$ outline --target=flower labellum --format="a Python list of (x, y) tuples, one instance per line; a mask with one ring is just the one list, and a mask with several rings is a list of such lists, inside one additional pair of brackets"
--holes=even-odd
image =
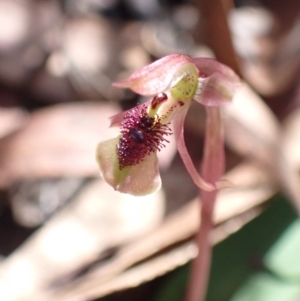
[(134, 195), (143, 195), (151, 193), (159, 189), (161, 185), (157, 162), (156, 153), (164, 147), (168, 141), (167, 137), (172, 134), (170, 127), (171, 120), (174, 124), (174, 132), (179, 152), (188, 171), (195, 183), (199, 188), (209, 191), (218, 188), (218, 183), (208, 183), (204, 181), (194, 166), (186, 148), (183, 136), (183, 126), (185, 117), (192, 100), (207, 106), (219, 106), (231, 100), (236, 86), (240, 81), (232, 70), (212, 59), (199, 58), (194, 60), (187, 55), (179, 54), (172, 54), (136, 71), (127, 80), (113, 84), (117, 87), (128, 88), (142, 95), (152, 97), (149, 101), (117, 115), (112, 117), (112, 126), (120, 126), (120, 135), (116, 138), (100, 143), (97, 148), (97, 159), (102, 177), (110, 185), (116, 190)]
[[(153, 117), (148, 114), (146, 105), (142, 105), (127, 112), (121, 124), (121, 133), (122, 135), (117, 145), (117, 154), (119, 162), (119, 166), (120, 170), (127, 166), (133, 166), (139, 164), (146, 156), (161, 150), (164, 146), (164, 142), (169, 142), (163, 137), (171, 134), (171, 130), (168, 125), (163, 123), (160, 117), (157, 116)], [(157, 101), (154, 97), (155, 107)]]

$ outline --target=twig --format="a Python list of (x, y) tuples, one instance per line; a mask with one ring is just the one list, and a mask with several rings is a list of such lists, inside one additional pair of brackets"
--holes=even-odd
[(229, 66), (241, 77), (241, 74), (237, 55), (236, 54), (232, 42), (230, 30), (228, 25), (227, 18), (229, 12), (233, 5), (231, 0), (197, 0), (198, 6), (204, 21), (202, 25), (204, 26), (206, 35), (207, 43), (213, 51), (217, 59), (221, 62)]

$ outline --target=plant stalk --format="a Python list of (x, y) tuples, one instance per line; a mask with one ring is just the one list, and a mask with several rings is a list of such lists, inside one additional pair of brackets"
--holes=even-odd
[[(212, 249), (210, 239), (210, 233), (213, 226), (213, 213), (217, 194), (217, 190), (210, 192), (200, 190), (200, 199), (199, 204), (201, 209), (200, 218), (201, 221), (199, 230), (196, 236), (196, 243), (198, 247), (198, 256), (192, 263), (186, 298), (185, 301), (204, 301), (206, 296), (210, 272)], [(205, 136), (204, 154), (202, 168), (203, 178), (207, 181), (213, 183), (221, 179), (221, 178), (224, 173), (225, 164), (224, 149), (223, 128), (220, 109), (216, 107), (206, 107), (207, 116)]]

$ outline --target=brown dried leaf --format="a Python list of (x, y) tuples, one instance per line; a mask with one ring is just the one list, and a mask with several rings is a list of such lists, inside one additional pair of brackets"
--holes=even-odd
[(134, 197), (116, 192), (104, 182), (97, 180), (88, 185), (77, 197), (52, 219), (22, 246), (5, 260), (0, 266), (0, 301), (40, 300), (37, 296), (55, 280), (59, 279), (63, 276), (68, 275), (72, 278), (73, 271), (96, 259), (103, 251), (125, 243), (143, 235), (156, 226), (162, 218), (164, 210), (164, 197), (162, 191), (145, 197)]
[[(115, 292), (135, 287), (145, 282), (150, 281), (180, 266), (195, 258), (198, 251), (196, 245), (191, 241), (180, 245), (149, 260), (125, 271), (104, 283), (102, 283), (101, 279), (96, 278), (88, 281), (93, 281), (96, 285), (77, 294), (72, 291), (71, 296), (64, 297), (58, 296), (60, 297), (55, 296), (56, 300), (63, 301), (77, 301), (90, 300), (103, 297)], [(211, 234), (214, 245), (240, 229), (258, 215), (262, 211), (258, 208), (254, 208), (240, 216), (238, 216), (214, 229)], [(41, 301), (49, 301), (54, 299), (51, 295), (50, 299), (42, 297)], [(98, 285), (96, 284), (98, 279)]]
[(0, 121), (1, 119), (0, 128), (0, 138), (2, 138), (12, 133), (17, 130), (23, 126), (27, 119), (27, 115), (24, 110), (21, 109), (16, 107), (17, 108), (0, 108)]
[(32, 114), (28, 122), (22, 130), (2, 141), (0, 148), (0, 184), (2, 187), (9, 184), (13, 181), (23, 179), (31, 179), (47, 177), (53, 177), (74, 176), (83, 177), (87, 176), (98, 175), (98, 170), (95, 160), (95, 147), (100, 140), (108, 139), (116, 135), (117, 129), (109, 129), (109, 121), (108, 117), (117, 113), (118, 111), (116, 107), (109, 105), (105, 105), (98, 103), (70, 103), (39, 110)]
[(269, 176), (278, 183), (282, 189), (287, 195), (300, 214), (300, 192), (298, 182), (298, 177), (297, 173), (291, 164), (288, 158), (289, 154), (285, 152), (282, 142), (282, 130), (278, 121), (269, 108), (263, 102), (259, 96), (244, 83), (237, 92), (232, 105), (224, 107), (225, 119), (225, 130), (226, 140), (233, 149), (242, 155), (257, 161), (265, 167), (269, 172)]

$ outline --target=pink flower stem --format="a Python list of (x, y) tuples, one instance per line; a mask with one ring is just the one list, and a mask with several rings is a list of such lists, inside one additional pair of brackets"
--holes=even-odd
[[(187, 290), (186, 301), (204, 301), (207, 290), (210, 271), (212, 248), (209, 235), (213, 226), (213, 213), (217, 192), (216, 190), (211, 192), (200, 190), (201, 224), (198, 232), (196, 236), (196, 241), (199, 252), (197, 258), (193, 261)], [(202, 172), (203, 176), (206, 181), (213, 183), (220, 180), (224, 172), (225, 161), (224, 154), (223, 129), (220, 109), (216, 107), (206, 107), (207, 116), (206, 127), (204, 153)]]

